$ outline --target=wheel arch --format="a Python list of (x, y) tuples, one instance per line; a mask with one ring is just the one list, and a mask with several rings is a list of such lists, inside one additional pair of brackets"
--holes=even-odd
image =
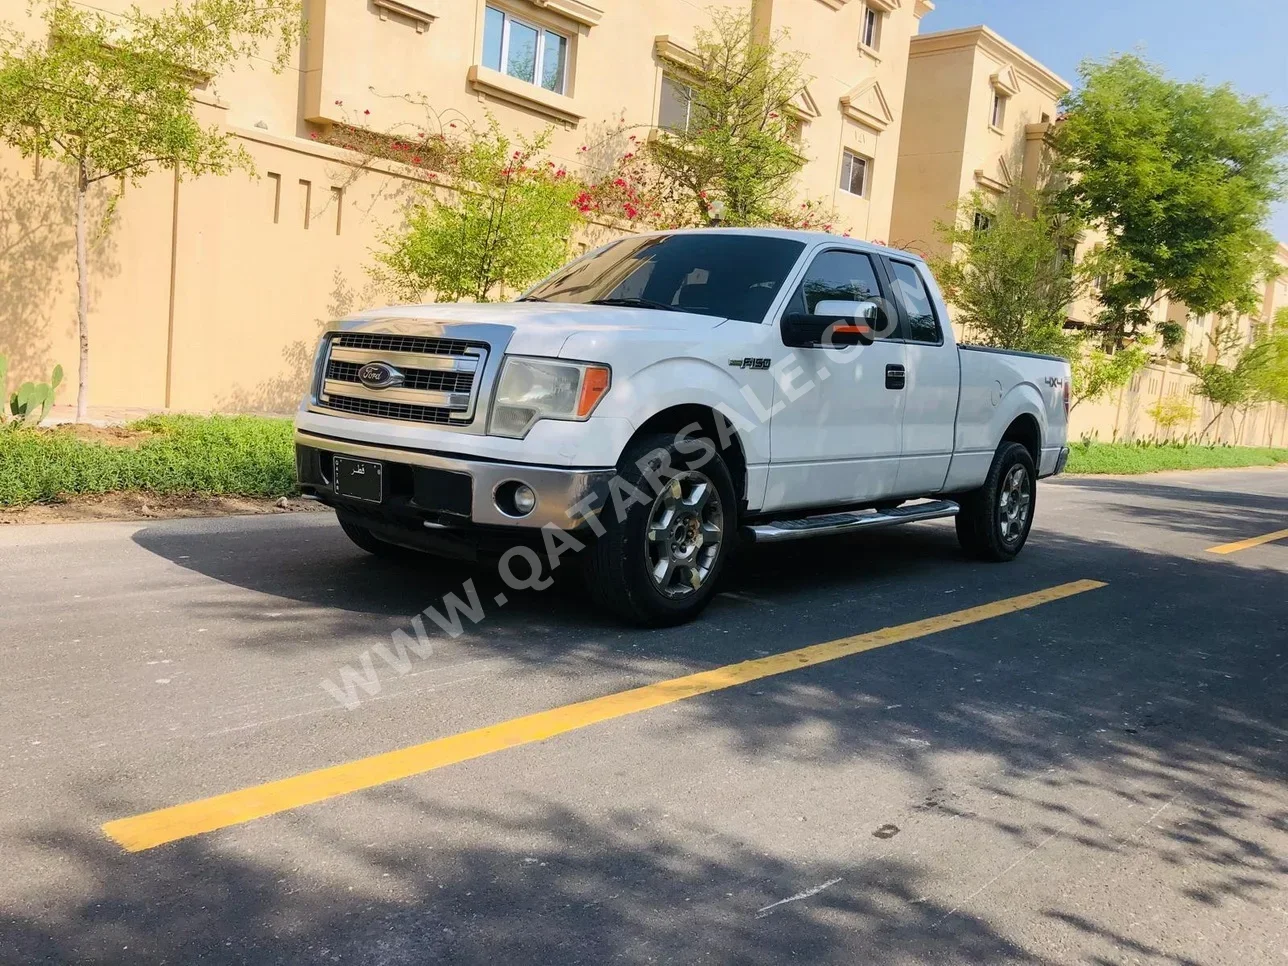
[(642, 435), (660, 433), (679, 434), (696, 424), (701, 430), (701, 434), (712, 441), (728, 466), (739, 502), (745, 504), (747, 497), (747, 458), (744, 444), (736, 429), (724, 415), (711, 407), (700, 404), (681, 404), (671, 406), (654, 414), (640, 424), (631, 438), (631, 442)]
[(1033, 460), (1035, 468), (1039, 466), (1041, 461), (1042, 439), (1041, 427), (1036, 416), (1028, 412), (1022, 412), (1014, 417), (1004, 432), (999, 443), (1015, 442), (1024, 446)]

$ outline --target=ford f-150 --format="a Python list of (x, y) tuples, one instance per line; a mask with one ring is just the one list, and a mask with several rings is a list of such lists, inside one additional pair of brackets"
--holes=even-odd
[(555, 549), (553, 562), (571, 544), (594, 599), (633, 622), (657, 626), (691, 619), (708, 603), (731, 554), (742, 541), (773, 542), (953, 516), (961, 546), (976, 557), (1003, 562), (1020, 553), (1033, 523), (1037, 480), (1063, 470), (1071, 372), (1065, 359), (957, 345), (942, 294), (923, 260), (910, 253), (817, 233), (771, 230), (709, 229), (630, 236), (585, 254), (508, 304), (413, 304), (365, 312), (331, 323), (320, 342), (311, 389), (297, 414), (297, 468), (301, 489), (334, 508), (345, 533), (363, 550), (382, 555), (418, 551), (469, 558), (504, 555), (512, 547)]

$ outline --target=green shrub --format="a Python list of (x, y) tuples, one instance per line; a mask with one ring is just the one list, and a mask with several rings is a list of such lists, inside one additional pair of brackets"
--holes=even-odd
[(1139, 440), (1131, 443), (1100, 443), (1084, 440), (1072, 445), (1067, 471), (1071, 473), (1096, 474), (1137, 474), (1169, 470), (1263, 466), (1288, 462), (1288, 449), (1195, 445), (1180, 441)]
[(288, 420), (246, 416), (153, 416), (126, 427), (137, 437), (110, 444), (82, 439), (69, 427), (44, 430), (10, 426), (0, 431), (0, 507), (50, 500), (65, 494), (90, 494), (126, 490), (145, 490), (166, 494), (198, 493), (202, 494), (270, 497), (291, 494), (295, 489), (292, 423)]

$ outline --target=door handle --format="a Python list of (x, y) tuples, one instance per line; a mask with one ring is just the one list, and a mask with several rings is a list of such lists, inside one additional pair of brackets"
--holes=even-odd
[(885, 367), (885, 388), (893, 390), (901, 390), (905, 388), (906, 384), (906, 371), (904, 365), (890, 364)]

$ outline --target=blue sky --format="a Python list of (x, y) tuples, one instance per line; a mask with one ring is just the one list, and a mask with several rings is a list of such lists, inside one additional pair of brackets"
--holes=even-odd
[[(1243, 93), (1264, 95), (1280, 106), (1288, 109), (1288, 0), (1098, 0), (1079, 0), (1075, 3), (1052, 0), (935, 0), (937, 8), (922, 21), (922, 33), (985, 24), (1074, 84), (1078, 63), (1087, 57), (1098, 58), (1114, 52), (1141, 49), (1148, 58), (1165, 66), (1172, 75), (1184, 79), (1203, 77), (1212, 83), (1229, 81)], [(1281, 240), (1288, 241), (1288, 204), (1277, 208), (1271, 228)]]

